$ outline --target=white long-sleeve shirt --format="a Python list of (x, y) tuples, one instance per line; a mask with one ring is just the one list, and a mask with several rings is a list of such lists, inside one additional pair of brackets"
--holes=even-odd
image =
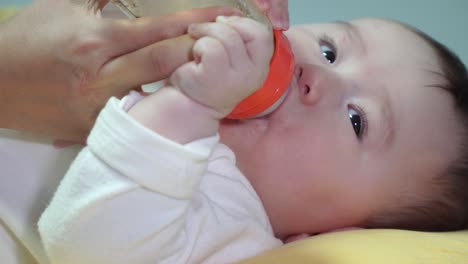
[(130, 96), (122, 101), (111, 99), (101, 113), (88, 139), (88, 147), (82, 150), (61, 183), (52, 201), (40, 218), (39, 229), (50, 263), (100, 263), (231, 263), (281, 245), (281, 241), (274, 237), (270, 223), (259, 198), (248, 181), (236, 167), (233, 153), (225, 146), (219, 143), (216, 136), (181, 145), (162, 137), (133, 120), (124, 110), (135, 100)]

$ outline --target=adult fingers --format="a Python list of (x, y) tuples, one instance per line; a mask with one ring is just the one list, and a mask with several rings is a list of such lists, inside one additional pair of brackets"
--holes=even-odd
[(191, 52), (194, 42), (192, 38), (187, 35), (162, 41), (122, 56), (115, 59), (104, 65), (99, 74), (99, 78), (101, 81), (100, 86), (108, 87), (113, 90), (111, 94), (121, 94), (139, 85), (156, 81), (166, 78), (179, 66), (192, 59)]
[(289, 29), (289, 17), (288, 4), (288, 0), (271, 0), (272, 4), (271, 8), (270, 9), (267, 14), (270, 19), (272, 22), (274, 28), (276, 29), (285, 30)]
[(288, 4), (288, 0), (253, 0), (259, 9), (267, 15), (275, 29), (284, 30), (289, 29), (289, 19)]
[(233, 15), (240, 14), (239, 10), (229, 7), (209, 7), (207, 8), (195, 9), (179, 12), (174, 14), (157, 17), (143, 17), (132, 20), (111, 20), (107, 21), (107, 25), (102, 33), (108, 35), (108, 39), (112, 42), (115, 48), (119, 50), (120, 54), (139, 49), (152, 43), (162, 40), (177, 37), (186, 33), (189, 25), (193, 23), (199, 23), (213, 21), (218, 15)]

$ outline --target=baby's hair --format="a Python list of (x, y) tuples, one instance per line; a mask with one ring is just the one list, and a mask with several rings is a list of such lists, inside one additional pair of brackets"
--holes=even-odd
[(457, 119), (461, 124), (459, 145), (457, 146), (458, 158), (451, 162), (445, 170), (431, 181), (433, 193), (428, 193), (428, 197), (417, 197), (408, 193), (403, 195), (406, 201), (411, 201), (409, 206), (403, 206), (403, 208), (393, 209), (375, 215), (364, 224), (366, 228), (394, 228), (425, 231), (450, 231), (468, 228), (468, 72), (465, 66), (459, 58), (445, 46), (428, 35), (413, 27), (400, 22), (396, 22), (419, 36), (431, 46), (438, 60), (441, 72), (435, 73), (444, 79), (443, 83), (437, 86), (449, 92), (454, 97)]

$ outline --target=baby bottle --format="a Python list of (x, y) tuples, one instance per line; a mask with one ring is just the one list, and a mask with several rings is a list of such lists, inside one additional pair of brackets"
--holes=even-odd
[[(259, 117), (270, 113), (276, 109), (284, 99), (294, 72), (294, 59), (289, 42), (281, 30), (273, 30), (274, 35), (275, 47), (273, 56), (270, 62), (270, 69), (267, 77), (263, 85), (254, 93), (239, 103), (231, 113), (226, 117), (230, 119), (242, 119)], [(229, 6), (234, 7), (242, 11), (246, 16), (262, 23), (272, 29), (269, 19), (261, 12), (256, 7), (250, 0), (147, 0), (111, 0), (112, 3), (117, 6), (130, 18), (136, 18), (144, 16), (154, 16), (168, 14), (183, 10), (213, 6)]]

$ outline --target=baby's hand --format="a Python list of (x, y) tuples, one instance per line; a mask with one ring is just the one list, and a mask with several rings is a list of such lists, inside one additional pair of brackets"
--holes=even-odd
[(251, 19), (240, 17), (218, 17), (215, 23), (192, 24), (189, 28), (188, 33), (197, 40), (193, 49), (194, 61), (185, 64), (175, 71), (170, 79), (172, 85), (179, 88), (183, 93), (196, 102), (202, 105), (213, 109), (215, 114), (214, 118), (221, 119), (230, 113), (237, 104), (251, 94), (262, 85), (268, 73), (270, 60), (273, 52), (273, 37), (271, 32), (262, 24)]
[(193, 50), (195, 61), (184, 64), (175, 71), (170, 78), (170, 85), (162, 88), (153, 94), (143, 99), (133, 106), (128, 112), (138, 122), (162, 136), (179, 143), (185, 144), (194, 140), (214, 135), (219, 130), (219, 120), (228, 115), (237, 104), (252, 93), (262, 85), (268, 73), (270, 60), (273, 52), (273, 36), (271, 31), (265, 26), (251, 19), (238, 17), (219, 17), (216, 23), (193, 24), (189, 29), (189, 33), (196, 41)]

